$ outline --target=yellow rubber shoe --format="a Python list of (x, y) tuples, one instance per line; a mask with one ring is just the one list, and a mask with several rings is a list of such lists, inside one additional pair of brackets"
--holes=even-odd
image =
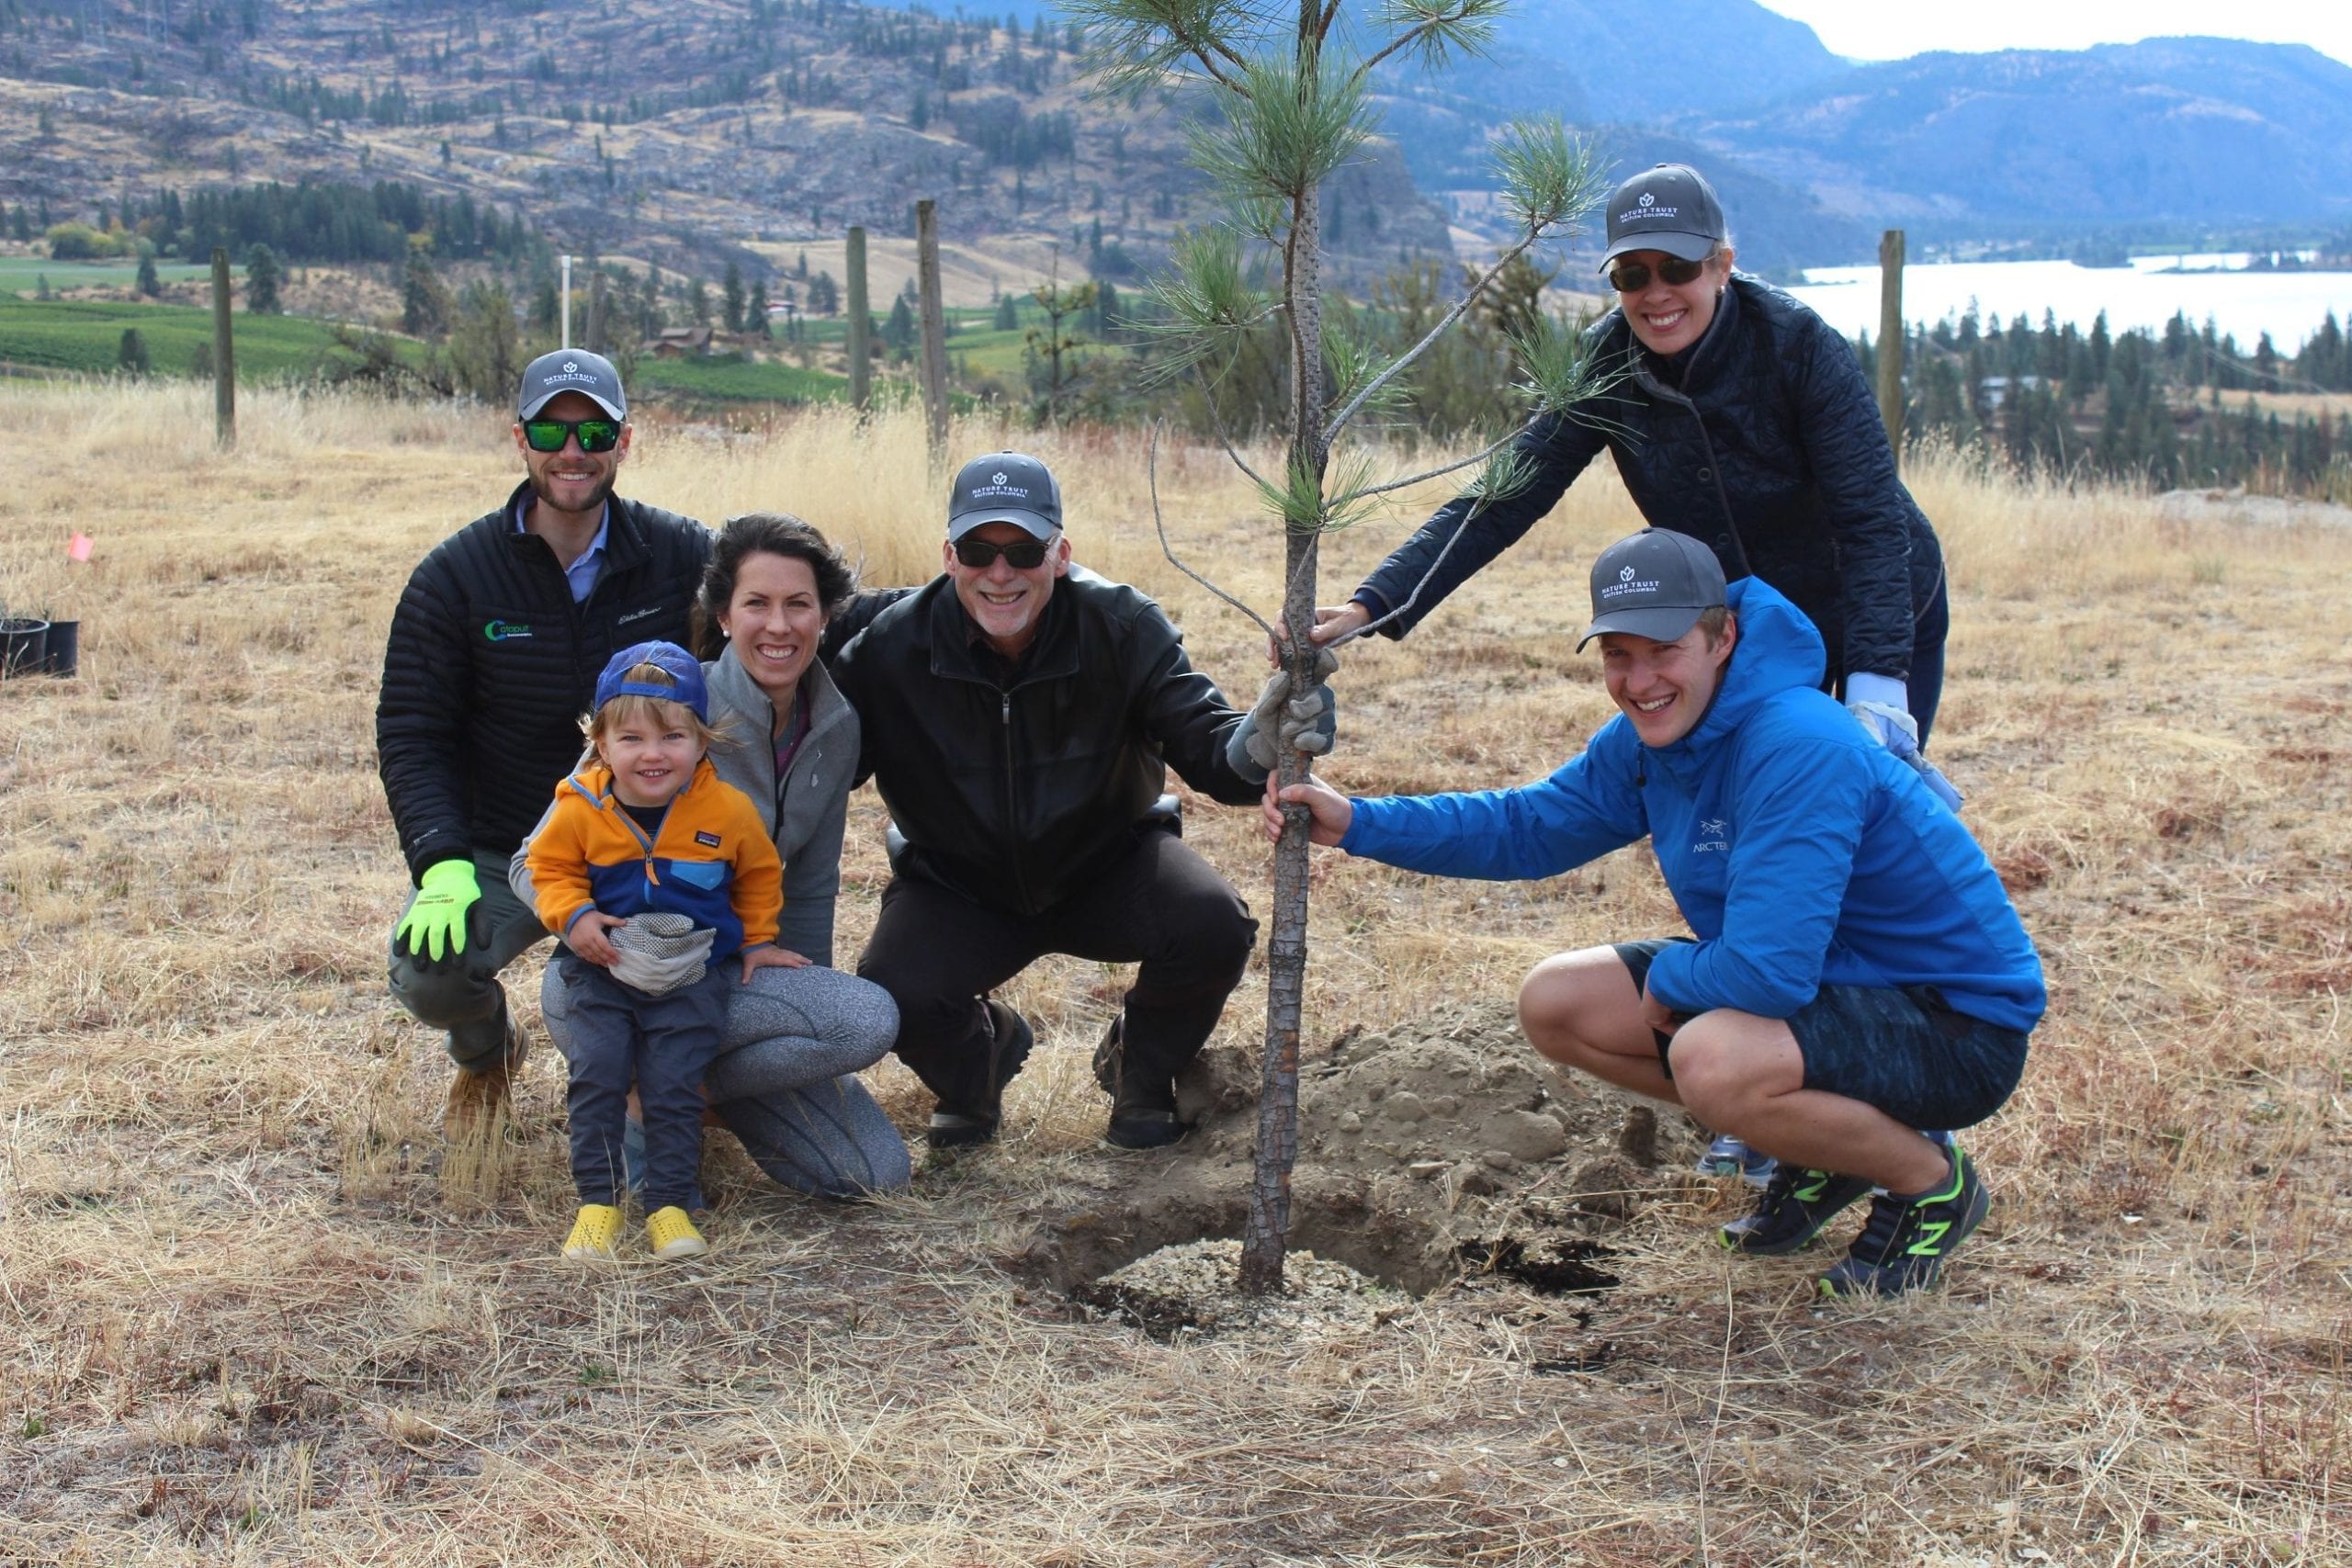
[(705, 1255), (708, 1249), (707, 1243), (684, 1210), (675, 1206), (668, 1206), (656, 1211), (648, 1217), (646, 1229), (649, 1247), (659, 1259), (673, 1260)]
[(563, 1247), (562, 1255), (565, 1258), (602, 1261), (616, 1261), (615, 1247), (623, 1225), (623, 1214), (616, 1206), (587, 1203), (580, 1208), (573, 1226)]

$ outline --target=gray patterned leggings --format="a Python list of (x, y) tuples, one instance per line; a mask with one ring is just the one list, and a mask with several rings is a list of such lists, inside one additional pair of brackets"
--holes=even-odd
[[(749, 986), (729, 982), (729, 1007), (718, 1056), (704, 1080), (713, 1109), (763, 1172), (781, 1184), (815, 1196), (847, 1198), (903, 1187), (911, 1171), (907, 1146), (855, 1074), (888, 1053), (897, 1034), (898, 1010), (880, 987), (831, 968), (813, 966), (758, 969)], [(552, 964), (542, 988), (542, 1007), (549, 1035), (560, 1052), (571, 1055), (569, 999)]]

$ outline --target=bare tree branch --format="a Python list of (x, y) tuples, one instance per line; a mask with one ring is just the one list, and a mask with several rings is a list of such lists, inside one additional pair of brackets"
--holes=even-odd
[(1245, 476), (1262, 491), (1272, 489), (1262, 478), (1255, 472), (1239, 454), (1215, 403), (1214, 388), (1196, 361), (1193, 367), (1202, 386), (1204, 405), (1214, 427), (1227, 457)]
[(1361, 626), (1336, 637), (1324, 646), (1334, 650), (1393, 621), (1412, 608), (1448, 555), (1487, 503), (1487, 498), (1481, 496), (1464, 513), (1461, 522), (1430, 563), (1429, 568), (1402, 603), (1384, 615), (1373, 618)]
[(1382, 388), (1406, 370), (1461, 317), (1511, 261), (1527, 250), (1539, 235), (1532, 230), (1498, 257), (1494, 265), (1418, 343), (1360, 389), (1329, 423), (1326, 434), (1332, 436)]
[(1473, 455), (1423, 472), (1379, 483), (1362, 486), (1334, 498), (1330, 504), (1335, 512), (1358, 500), (1398, 491), (1486, 461), (1518, 439), (1523, 428), (1510, 433)]
[(1148, 446), (1148, 474), (1156, 530), (1165, 557), (1174, 567), (1216, 597), (1242, 613), (1263, 630), (1271, 641), (1275, 637), (1274, 628), (1249, 605), (1220, 588), (1176, 556), (1168, 538), (1158, 494), (1156, 464), (1157, 447), (1165, 422), (1155, 422)]

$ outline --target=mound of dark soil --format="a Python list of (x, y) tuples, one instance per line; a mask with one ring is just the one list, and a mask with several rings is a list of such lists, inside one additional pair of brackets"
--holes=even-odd
[[(1388, 1286), (1419, 1294), (1467, 1277), (1503, 1274), (1540, 1290), (1578, 1294), (1608, 1288), (1606, 1237), (1645, 1202), (1683, 1188), (1692, 1134), (1679, 1116), (1667, 1141), (1651, 1109), (1616, 1091), (1571, 1077), (1536, 1055), (1521, 1034), (1508, 1003), (1449, 1010), (1385, 1032), (1348, 1032), (1301, 1060), (1299, 1152), (1293, 1177), (1293, 1247), (1343, 1263)], [(1044, 1216), (1019, 1263), (1069, 1291), (1088, 1292), (1102, 1277), (1161, 1249), (1242, 1233), (1256, 1133), (1257, 1066), (1230, 1047), (1213, 1048), (1178, 1085), (1182, 1111), (1196, 1130), (1170, 1154), (1106, 1163), (1073, 1204)], [(1153, 1308), (1160, 1325), (1184, 1318), (1184, 1303), (1159, 1300)]]

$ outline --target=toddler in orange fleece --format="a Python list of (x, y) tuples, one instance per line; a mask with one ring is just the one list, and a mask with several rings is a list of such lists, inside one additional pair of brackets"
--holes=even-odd
[[(704, 1254), (707, 1246), (685, 1210), (699, 1177), (704, 1077), (718, 1047), (733, 958), (745, 982), (756, 968), (792, 963), (774, 942), (781, 907), (781, 863), (751, 800), (718, 778), (706, 753), (713, 738), (703, 670), (674, 643), (647, 642), (616, 654), (597, 681), (594, 713), (582, 724), (597, 759), (558, 785), (555, 805), (526, 854), (540, 918), (566, 944), (556, 962), (574, 1021), (567, 1098), (572, 1172), (582, 1205), (562, 1252), (566, 1258), (612, 1259), (621, 1226), (622, 1146), (628, 1093), (634, 1083), (644, 1112), (648, 1247), (665, 1260)], [(655, 928), (686, 929), (692, 923), (687, 953)]]

